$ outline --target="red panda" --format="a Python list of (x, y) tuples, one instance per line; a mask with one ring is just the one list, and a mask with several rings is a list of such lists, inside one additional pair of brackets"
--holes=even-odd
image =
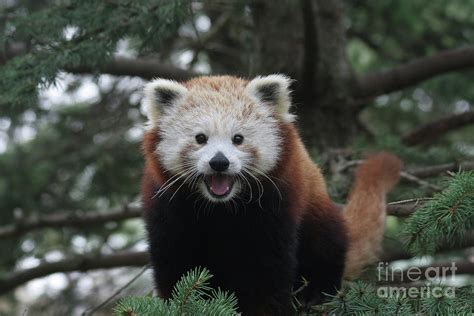
[(174, 285), (184, 273), (198, 266), (208, 268), (213, 275), (211, 286), (236, 293), (239, 311), (246, 315), (290, 315), (294, 313), (292, 304), (293, 290), (301, 286), (302, 277), (309, 282), (298, 295), (299, 299), (314, 304), (322, 302), (326, 294), (336, 294), (343, 278), (354, 278), (368, 263), (375, 260), (384, 229), (385, 195), (398, 181), (401, 163), (396, 157), (386, 153), (375, 154), (357, 168), (355, 183), (344, 211), (339, 211), (328, 195), (325, 182), (318, 166), (312, 162), (293, 122), (295, 117), (290, 111), (290, 80), (282, 75), (270, 75), (249, 81), (229, 76), (199, 77), (183, 83), (161, 79), (151, 81), (145, 88), (144, 104), (148, 115), (148, 129), (144, 138), (145, 169), (142, 184), (142, 192), (152, 265), (157, 289), (161, 297), (169, 299)]

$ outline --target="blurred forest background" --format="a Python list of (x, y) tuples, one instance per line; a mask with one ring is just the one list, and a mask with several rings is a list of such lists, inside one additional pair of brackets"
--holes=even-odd
[[(116, 295), (148, 262), (143, 224), (140, 218), (139, 186), (143, 162), (140, 144), (145, 122), (141, 101), (143, 82), (154, 77), (184, 80), (200, 74), (230, 74), (249, 78), (258, 74), (285, 73), (295, 79), (293, 96), (300, 130), (314, 158), (324, 169), (333, 199), (342, 203), (348, 191), (353, 168), (366, 153), (384, 149), (396, 153), (406, 162), (401, 184), (389, 198), (386, 238), (382, 259), (397, 267), (438, 266), (455, 261), (459, 268), (454, 284), (459, 287), (474, 283), (474, 175), (468, 172), (474, 167), (474, 0), (236, 0), (232, 1), (136, 0), (1, 0), (0, 9), (0, 315), (77, 315), (94, 310), (96, 315), (110, 315), (116, 299), (125, 295), (147, 295), (153, 291), (151, 272), (147, 271)], [(417, 218), (412, 216), (432, 197), (450, 185), (455, 171), (466, 170), (462, 199), (454, 201), (462, 211), (455, 219), (458, 226), (441, 230), (437, 220), (445, 217), (444, 213), (431, 216), (425, 207)], [(436, 230), (426, 229), (421, 242), (407, 243), (407, 231), (429, 222)], [(412, 258), (414, 254), (428, 254), (423, 257)]]

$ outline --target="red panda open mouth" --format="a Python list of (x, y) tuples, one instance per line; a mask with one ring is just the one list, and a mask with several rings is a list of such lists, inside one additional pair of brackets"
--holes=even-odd
[(204, 177), (204, 181), (208, 190), (211, 195), (218, 197), (223, 197), (230, 193), (232, 189), (234, 182), (233, 177), (228, 175), (222, 174), (213, 174)]

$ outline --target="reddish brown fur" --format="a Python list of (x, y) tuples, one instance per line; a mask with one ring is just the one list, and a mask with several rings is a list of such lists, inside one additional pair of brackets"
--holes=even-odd
[[(349, 233), (350, 246), (346, 262), (345, 277), (350, 278), (355, 277), (367, 263), (374, 260), (376, 251), (379, 247), (384, 228), (385, 210), (385, 195), (397, 182), (401, 164), (397, 158), (384, 152), (368, 159), (357, 171), (355, 184), (344, 212), (346, 227)], [(320, 170), (317, 165), (313, 163), (301, 140), (295, 127), (292, 123), (280, 123), (280, 130), (284, 148), (279, 158), (278, 164), (271, 175), (287, 184), (291, 212), (298, 222), (306, 215), (310, 215), (316, 224), (320, 217), (330, 221), (345, 221), (336, 209), (327, 192), (326, 185)], [(159, 133), (157, 129), (146, 132), (143, 145), (146, 162), (142, 186), (144, 201), (152, 201), (151, 197), (155, 194), (154, 189), (165, 182), (168, 176), (160, 165), (155, 152), (156, 146), (159, 141)], [(201, 90), (212, 89), (234, 95), (242, 94), (247, 81), (232, 77), (202, 77), (194, 79), (183, 84), (189, 89), (195, 88)], [(151, 209), (150, 205), (145, 205), (145, 209)], [(314, 214), (305, 214), (308, 210)], [(245, 110), (242, 115), (247, 115)]]
[(287, 184), (289, 192), (290, 209), (295, 217), (299, 220), (306, 214), (302, 213), (306, 210), (317, 210), (325, 214), (318, 213), (318, 216), (332, 216), (339, 217), (339, 214), (333, 212), (334, 208), (333, 204), (327, 193), (326, 186), (320, 170), (312, 161), (307, 152), (302, 142), (294, 125), (290, 123), (282, 123), (280, 128), (283, 139), (284, 148), (277, 166), (272, 175), (276, 178)]
[(401, 161), (396, 157), (390, 154), (382, 152), (367, 159), (356, 171), (355, 183), (349, 197), (348, 203), (344, 209), (344, 215), (349, 231), (349, 248), (346, 260), (345, 278), (350, 279), (357, 277), (366, 265), (376, 260), (378, 254), (384, 231), (385, 215), (385, 196), (393, 187), (398, 182), (401, 166)]

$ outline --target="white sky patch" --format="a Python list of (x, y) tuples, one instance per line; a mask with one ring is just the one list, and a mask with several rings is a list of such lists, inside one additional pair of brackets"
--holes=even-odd
[(470, 104), (468, 101), (464, 100), (459, 100), (454, 103), (454, 113), (458, 114), (466, 112), (470, 110)]
[(135, 126), (128, 130), (126, 134), (126, 139), (130, 141), (138, 141), (142, 139), (143, 138), (144, 130), (142, 126), (142, 125), (138, 126)]
[(8, 137), (6, 133), (4, 132), (0, 132), (0, 154), (5, 153), (8, 147)]
[(87, 245), (87, 240), (85, 237), (78, 235), (77, 235), (73, 237), (72, 238), (71, 242), (74, 248), (79, 252), (84, 250), (84, 249)]
[(415, 89), (413, 93), (413, 97), (416, 102), (419, 109), (424, 112), (428, 112), (432, 111), (433, 105), (433, 101), (430, 95), (426, 93), (423, 89), (419, 88)]
[(110, 246), (116, 249), (119, 249), (124, 247), (127, 243), (128, 238), (123, 234), (115, 233), (117, 234), (113, 234), (108, 238), (108, 242)]
[(105, 92), (107, 92), (111, 91), (113, 87), (116, 80), (115, 81), (115, 77), (110, 75), (105, 74), (99, 76), (99, 80), (98, 80), (100, 88)]
[(26, 142), (32, 140), (36, 136), (37, 132), (33, 127), (27, 125), (23, 125), (15, 129), (14, 138), (19, 142)]
[(198, 62), (193, 68), (194, 71), (198, 73), (207, 74), (211, 72), (211, 68), (209, 64), (210, 63)]
[(196, 29), (200, 32), (208, 32), (211, 26), (211, 21), (209, 17), (205, 15), (200, 15), (196, 17), (195, 21)]
[(78, 77), (65, 73), (59, 73), (55, 85), (52, 85), (46, 89), (42, 88), (39, 89), (40, 103), (40, 107), (46, 110), (50, 110), (70, 104), (81, 103), (81, 102), (90, 103), (97, 102), (99, 99), (99, 88), (93, 80), (91, 76), (82, 77), (80, 86), (73, 92), (66, 93), (66, 88)]
[(412, 100), (406, 99), (402, 99), (400, 103), (400, 106), (402, 110), (407, 112), (412, 110), (413, 108), (413, 104)]
[(473, 156), (474, 158), (474, 146), (471, 144), (466, 142), (460, 141), (453, 145), (459, 150), (459, 151), (466, 155)]
[(144, 240), (137, 242), (132, 248), (137, 251), (147, 251), (148, 249), (148, 243)]
[(408, 260), (403, 260), (395, 261), (390, 264), (390, 267), (396, 269), (406, 269), (413, 266), (425, 266), (431, 264), (433, 261), (433, 257), (429, 256), (421, 256), (423, 257), (419, 257)]
[(143, 87), (146, 81), (138, 77), (124, 77), (124, 78), (117, 82), (117, 89), (125, 91), (130, 91), (141, 90)]
[(11, 123), (11, 120), (8, 118), (0, 118), (0, 130), (6, 130), (10, 127)]
[(388, 95), (383, 95), (376, 98), (375, 101), (376, 106), (382, 107), (388, 105), (388, 103), (390, 99)]
[(35, 249), (36, 244), (33, 240), (29, 239), (27, 239), (23, 241), (21, 245), (21, 248), (23, 252), (30, 252)]
[(22, 115), (22, 121), (30, 124), (35, 122), (37, 118), (36, 113), (31, 110), (26, 110)]
[(70, 40), (78, 33), (79, 29), (77, 26), (67, 26), (63, 31), (63, 35), (64, 39), (68, 40), (68, 41)]
[(65, 258), (64, 254), (61, 251), (57, 250), (54, 250), (47, 252), (44, 257), (47, 261), (52, 262), (58, 261)]
[(138, 93), (138, 91), (137, 91), (130, 94), (129, 99), (129, 103), (132, 105), (138, 105), (140, 102), (142, 98), (141, 88)]
[(130, 44), (130, 40), (127, 38), (118, 41), (116, 47), (116, 52), (113, 54), (117, 57), (133, 58), (137, 57), (138, 53), (136, 50), (131, 48)]
[(172, 56), (173, 64), (174, 64), (181, 68), (186, 69), (187, 69), (190, 62), (192, 61), (193, 57), (193, 52), (190, 50), (186, 50)]
[(17, 299), (23, 303), (28, 304), (35, 300), (37, 300), (42, 294), (46, 293), (50, 295), (57, 295), (67, 287), (68, 283), (67, 277), (62, 273), (56, 273), (47, 277), (30, 281), (26, 285), (21, 287), (17, 289), (16, 294)]
[(18, 262), (17, 265), (17, 270), (27, 269), (36, 267), (40, 264), (40, 260), (36, 258), (32, 257), (26, 257)]

